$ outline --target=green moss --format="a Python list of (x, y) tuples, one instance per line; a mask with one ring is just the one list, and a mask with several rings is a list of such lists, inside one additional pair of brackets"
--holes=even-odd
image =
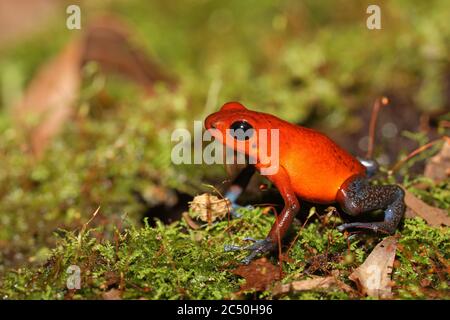
[[(69, 275), (66, 271), (72, 264), (81, 268), (81, 287), (71, 298), (101, 298), (102, 294), (112, 288), (120, 288), (123, 298), (172, 299), (231, 299), (238, 290), (242, 280), (231, 272), (244, 256), (245, 252), (230, 253), (223, 250), (223, 243), (242, 244), (242, 239), (247, 236), (261, 237), (269, 230), (274, 218), (263, 214), (262, 210), (244, 211), (241, 219), (220, 222), (197, 230), (190, 229), (183, 221), (167, 226), (158, 222), (156, 227), (145, 226), (138, 228), (131, 226), (121, 231), (115, 230), (114, 239), (107, 239), (101, 236), (103, 232), (98, 229), (91, 229), (79, 234), (68, 232), (63, 233), (46, 264), (33, 270), (21, 269), (7, 273), (2, 282), (0, 293), (5, 298), (38, 298), (61, 299), (69, 294), (65, 284)], [(429, 227), (420, 219), (407, 220), (400, 236), (398, 256), (399, 265), (395, 267), (393, 277), (396, 284), (394, 291), (395, 298), (424, 297), (425, 293), (421, 291), (424, 278), (430, 281), (426, 290), (431, 290), (440, 298), (446, 297), (447, 288), (440, 277), (448, 277), (442, 264), (448, 257), (450, 241), (448, 230)], [(347, 239), (335, 230), (318, 222), (312, 222), (302, 229), (301, 236), (290, 253), (288, 262), (284, 264), (284, 283), (304, 278), (308, 274), (328, 274), (333, 270), (339, 269), (341, 279), (351, 285), (347, 277), (375, 245), (373, 238)], [(312, 299), (349, 299), (348, 294), (338, 289), (285, 295), (279, 298)], [(259, 298), (271, 298), (270, 290), (259, 295)], [(354, 260), (345, 259), (349, 255), (354, 255)], [(297, 225), (295, 232), (301, 230)]]

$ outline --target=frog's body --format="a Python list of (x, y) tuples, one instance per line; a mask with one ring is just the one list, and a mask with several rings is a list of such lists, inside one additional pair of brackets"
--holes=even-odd
[[(280, 216), (279, 222), (274, 224), (267, 238), (247, 248), (253, 251), (246, 262), (250, 261), (257, 253), (267, 251), (273, 248), (277, 240), (277, 234), (283, 237), (299, 208), (298, 198), (317, 203), (339, 203), (346, 212), (353, 215), (380, 208), (386, 209), (385, 216), (385, 221), (370, 223), (354, 223), (341, 226), (341, 230), (349, 228), (365, 228), (381, 232), (390, 233), (394, 232), (403, 214), (404, 209), (402, 189), (397, 186), (372, 186), (368, 184), (366, 176), (366, 167), (359, 161), (340, 147), (328, 137), (317, 131), (292, 124), (269, 114), (253, 111), (236, 102), (232, 102), (224, 105), (221, 110), (207, 117), (205, 121), (205, 126), (215, 137), (228, 146), (240, 152), (253, 155), (258, 153), (250, 153), (250, 149), (261, 149), (264, 143), (265, 150), (269, 150), (272, 143), (278, 143), (279, 157), (278, 156), (279, 168), (275, 173), (266, 176), (277, 187), (285, 202), (285, 207)], [(279, 130), (278, 141), (256, 139), (258, 131), (262, 129), (270, 130), (275, 129)], [(229, 129), (254, 130), (255, 134), (246, 138), (236, 135)], [(246, 186), (234, 187), (229, 196), (234, 202)], [(262, 164), (260, 159), (256, 159), (255, 169), (260, 171), (267, 163)], [(249, 177), (237, 177), (244, 184), (248, 183)], [(244, 170), (245, 175), (252, 175), (255, 170)], [(243, 144), (235, 144), (235, 140), (242, 140)], [(225, 139), (228, 135), (232, 135), (231, 139)]]
[(358, 160), (353, 157), (326, 136), (316, 131), (306, 128), (289, 124), (289, 127), (283, 120), (276, 124), (280, 126), (279, 137), (280, 141), (279, 160), (281, 165), (286, 171), (292, 184), (294, 191), (299, 198), (312, 202), (321, 203), (332, 203), (336, 201), (336, 196), (339, 189), (346, 180), (352, 176), (357, 175), (365, 175), (365, 169)]

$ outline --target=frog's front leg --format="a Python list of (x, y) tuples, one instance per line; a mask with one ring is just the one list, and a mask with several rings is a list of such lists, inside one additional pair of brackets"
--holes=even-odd
[(404, 192), (398, 185), (370, 185), (366, 177), (356, 176), (348, 179), (343, 185), (338, 192), (337, 201), (345, 212), (353, 216), (379, 209), (384, 209), (384, 221), (380, 222), (373, 222), (367, 223), (357, 222), (344, 224), (338, 227), (338, 230), (343, 231), (347, 229), (368, 229), (376, 232), (390, 234), (395, 233), (397, 227), (403, 216), (405, 210), (404, 197)]
[(273, 225), (267, 237), (261, 240), (253, 240), (254, 244), (244, 247), (225, 245), (225, 251), (245, 250), (252, 251), (242, 262), (245, 264), (249, 263), (260, 254), (266, 253), (275, 249), (278, 243), (278, 240), (282, 240), (299, 209), (299, 203), (291, 184), (289, 177), (284, 169), (281, 166), (275, 175), (267, 176), (275, 185), (284, 199), (285, 205), (281, 213)]

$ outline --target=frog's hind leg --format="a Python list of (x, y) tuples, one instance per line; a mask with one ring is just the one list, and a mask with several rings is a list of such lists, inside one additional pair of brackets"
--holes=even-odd
[(356, 176), (348, 179), (341, 187), (337, 195), (337, 200), (344, 211), (350, 215), (355, 216), (378, 209), (384, 209), (384, 222), (377, 222), (361, 223), (363, 222), (347, 223), (339, 226), (338, 230), (343, 231), (347, 229), (369, 229), (375, 232), (393, 234), (403, 216), (405, 210), (404, 197), (404, 192), (398, 185), (370, 185), (366, 177)]

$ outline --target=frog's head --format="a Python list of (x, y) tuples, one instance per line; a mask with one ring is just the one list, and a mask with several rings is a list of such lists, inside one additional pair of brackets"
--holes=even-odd
[[(248, 109), (238, 102), (230, 102), (223, 105), (219, 111), (208, 116), (205, 121), (205, 126), (212, 136), (223, 144), (232, 149), (248, 156), (253, 157), (259, 162), (260, 149), (264, 147), (264, 150), (270, 150), (270, 141), (271, 135), (270, 130), (276, 122), (272, 118), (277, 119), (267, 114), (254, 111)], [(263, 128), (266, 133), (261, 133)]]

